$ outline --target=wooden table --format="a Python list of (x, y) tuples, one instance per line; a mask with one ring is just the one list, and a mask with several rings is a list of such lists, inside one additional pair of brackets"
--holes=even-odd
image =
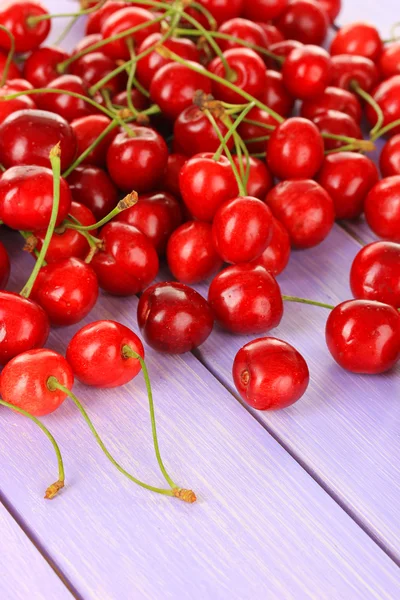
[[(100, 453), (79, 415), (68, 402), (45, 420), (59, 442), (67, 465), (67, 488), (52, 502), (43, 501), (42, 492), (53, 476), (54, 458), (51, 448), (33, 424), (3, 409), (0, 413), (0, 501), (1, 541), (0, 596), (3, 600), (48, 599), (122, 600), (179, 598), (192, 600), (265, 599), (394, 599), (400, 597), (399, 566), (400, 559), (399, 462), (400, 438), (400, 367), (380, 378), (349, 375), (334, 364), (324, 344), (325, 310), (306, 306), (286, 305), (283, 321), (273, 334), (294, 344), (308, 360), (312, 381), (305, 397), (290, 409), (270, 414), (253, 411), (239, 403), (230, 374), (233, 356), (247, 338), (231, 336), (217, 329), (199, 351), (179, 357), (163, 356), (146, 349), (155, 394), (161, 446), (171, 473), (198, 493), (199, 503), (190, 506), (145, 492), (120, 476)], [(147, 481), (162, 484), (153, 455), (144, 383), (140, 376), (125, 388), (107, 392), (75, 386), (117, 458)], [(306, 252), (294, 252), (287, 270), (279, 279), (283, 293), (308, 296), (331, 304), (349, 298), (348, 270), (361, 242), (372, 238), (362, 222), (345, 230), (337, 225), (322, 246)], [(341, 22), (364, 18), (380, 23), (386, 36), (398, 0), (346, 0)], [(115, 318), (136, 330), (136, 298), (120, 299), (103, 296), (86, 322), (102, 318)], [(16, 235), (5, 236), (12, 257), (13, 271), (9, 289), (19, 289), (31, 266)], [(62, 353), (78, 326), (53, 331), (48, 345)], [(75, 5), (69, 0), (46, 1), (52, 12), (70, 11)], [(64, 44), (67, 49), (82, 35), (83, 23), (79, 22)], [(52, 38), (66, 24), (60, 19), (53, 27)], [(198, 290), (205, 294), (207, 285), (199, 285)]]

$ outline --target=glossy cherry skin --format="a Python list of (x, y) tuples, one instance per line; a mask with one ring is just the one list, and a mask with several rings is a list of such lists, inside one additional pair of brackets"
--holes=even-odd
[[(18, 78), (20, 77), (20, 73), (17, 66), (16, 65), (12, 60), (11, 62), (8, 71), (7, 76), (7, 80)], [(4, 71), (7, 61), (7, 53), (5, 52), (0, 51), (0, 79), (3, 75)]]
[(25, 78), (36, 88), (46, 87), (48, 83), (55, 79), (60, 75), (57, 69), (58, 64), (69, 58), (69, 54), (59, 47), (50, 47), (42, 47), (38, 48), (31, 53), (26, 60), (23, 67), (23, 73)]
[(103, 25), (109, 16), (121, 9), (126, 8), (133, 5), (127, 2), (116, 0), (107, 0), (107, 2), (95, 11), (88, 15), (86, 26), (85, 30), (87, 35), (90, 35), (100, 33)]
[[(223, 53), (229, 66), (233, 72), (232, 84), (256, 98), (260, 98), (265, 86), (265, 66), (263, 61), (257, 53), (250, 49), (241, 47), (228, 50)], [(212, 93), (218, 99), (230, 103), (242, 103), (246, 100), (237, 92), (216, 81), (212, 81)], [(218, 76), (224, 79), (226, 75), (224, 66), (220, 58), (216, 57), (208, 66), (208, 70)]]
[(182, 168), (188, 159), (188, 157), (184, 155), (177, 153), (171, 153), (168, 157), (167, 167), (165, 175), (163, 179), (163, 185), (164, 189), (173, 195), (174, 197), (179, 198), (181, 197), (181, 193), (179, 185), (179, 175)]
[[(104, 39), (105, 39), (144, 23), (149, 22), (154, 19), (154, 15), (148, 10), (138, 7), (130, 6), (122, 9), (115, 12), (104, 21), (101, 28), (101, 33)], [(106, 45), (101, 48), (103, 52), (112, 58), (117, 59), (129, 60), (131, 55), (126, 40), (131, 39), (135, 45), (139, 45), (150, 35), (160, 31), (160, 23), (155, 23), (146, 27), (127, 37), (111, 41)]]
[[(268, 45), (268, 39), (262, 28), (256, 23), (250, 20), (241, 18), (235, 18), (224, 22), (218, 29), (219, 32), (244, 41), (251, 44), (266, 48)], [(243, 45), (233, 40), (217, 38), (217, 43), (223, 52), (233, 48), (242, 48)]]
[(21, 78), (20, 75), (19, 70), (17, 76), (18, 77), (11, 79), (7, 79), (6, 83), (3, 85), (3, 89), (11, 89), (17, 91), (22, 91), (34, 89), (31, 83), (25, 79)]
[(17, 90), (16, 90), (9, 87), (5, 88), (0, 88), (0, 124), (10, 115), (20, 110), (35, 109), (36, 105), (32, 98), (27, 95), (19, 96), (13, 99), (8, 100), (4, 100), (3, 97), (12, 94)]
[[(54, 112), (62, 117), (69, 122), (92, 113), (94, 109), (86, 102), (80, 98), (61, 93), (47, 93), (36, 94), (36, 101), (39, 108), (47, 111)], [(73, 92), (85, 96), (87, 95), (85, 87), (81, 78), (75, 75), (62, 75), (47, 84), (46, 88), (51, 89), (60, 89)]]
[(290, 0), (289, 4), (276, 22), (276, 25), (286, 38), (297, 40), (305, 44), (310, 44), (321, 45), (326, 37), (329, 23), (327, 15), (323, 8), (316, 2), (309, 0)]
[[(313, 120), (316, 125), (322, 134), (330, 134), (344, 136), (357, 139), (363, 139), (362, 131), (359, 125), (355, 122), (353, 118), (346, 114), (335, 110), (329, 110), (324, 113), (315, 116)], [(338, 149), (344, 145), (344, 142), (334, 139), (324, 138), (324, 146), (326, 150)]]
[[(283, 34), (273, 25), (265, 22), (257, 21), (257, 25), (261, 27), (265, 35), (267, 41), (266, 46), (268, 48), (273, 44), (275, 44), (284, 40)], [(264, 55), (263, 58), (266, 63), (268, 62), (268, 57)]]
[(379, 69), (384, 78), (386, 79), (394, 75), (400, 75), (400, 42), (396, 42), (386, 46), (383, 49), (378, 62)]
[(170, 194), (166, 192), (157, 192), (151, 194), (141, 195), (137, 204), (117, 215), (115, 221), (126, 223), (135, 227), (141, 231), (153, 244), (158, 254), (162, 255), (165, 251), (168, 240), (173, 231), (182, 223), (182, 213), (179, 202)]
[(345, 369), (354, 373), (371, 374), (378, 374), (387, 371), (393, 367), (400, 358), (400, 314), (394, 307), (370, 300), (351, 300), (339, 304), (330, 314), (326, 324), (326, 340), (328, 348), (336, 362)]
[[(143, 95), (140, 91), (136, 89), (132, 89), (130, 93), (131, 100), (133, 105), (139, 112), (145, 110), (149, 106), (149, 102), (146, 96)], [(125, 90), (113, 96), (112, 101), (114, 105), (126, 107), (128, 106), (127, 98), (127, 94), (126, 90)]]
[[(38, 47), (45, 40), (49, 33), (50, 29), (50, 20), (43, 20), (30, 25), (28, 18), (49, 14), (45, 7), (37, 1), (22, 0), (12, 0), (3, 4), (0, 8), (0, 23), (13, 35), (15, 46), (15, 52), (19, 53), (24, 52), (28, 52)], [(10, 50), (11, 42), (9, 37), (5, 31), (0, 31), (0, 47), (6, 51)]]
[(197, 292), (183, 283), (171, 282), (162, 282), (154, 285), (145, 290), (139, 301), (137, 312), (139, 327), (146, 341), (151, 347), (160, 352), (175, 354), (182, 354), (198, 347), (209, 337), (213, 328), (214, 320), (210, 306), (204, 298)]
[[(395, 75), (378, 85), (373, 94), (374, 100), (379, 104), (384, 116), (383, 126), (385, 126), (400, 119), (400, 75)], [(371, 125), (375, 125), (377, 120), (376, 112), (368, 104), (366, 107), (366, 116)], [(400, 125), (390, 130), (388, 134), (390, 136), (400, 133)]]
[(335, 215), (333, 202), (330, 196), (322, 187), (312, 180), (282, 181), (268, 193), (266, 201), (274, 216), (283, 223), (289, 234), (292, 245), (298, 248), (306, 248), (316, 246), (324, 240), (332, 229)]
[[(8, 226), (16, 230), (34, 231), (48, 227), (53, 204), (53, 175), (51, 170), (44, 167), (34, 166), (19, 166), (8, 169), (2, 176), (0, 180), (0, 219)], [(60, 183), (60, 199), (57, 220), (57, 226), (67, 217), (71, 204), (72, 198), (68, 185), (62, 177)]]
[(188, 221), (176, 229), (172, 234), (168, 241), (167, 250), (167, 256), (168, 266), (173, 276), (179, 281), (186, 284), (193, 284), (198, 283), (206, 279), (215, 273), (222, 266), (222, 261), (217, 252), (213, 243), (212, 228), (211, 224), (199, 221)]
[(354, 297), (369, 300), (374, 300), (388, 304), (396, 308), (400, 308), (400, 244), (386, 241), (379, 241), (368, 244), (360, 250), (353, 261), (350, 273), (350, 283), (352, 292)]
[(70, 125), (59, 115), (40, 110), (22, 110), (9, 115), (0, 126), (0, 162), (7, 168), (19, 165), (36, 165), (50, 167), (49, 152), (59, 141), (61, 150), (61, 170), (68, 168), (75, 158), (76, 150), (76, 140)]
[(255, 266), (259, 265), (265, 268), (275, 276), (281, 273), (286, 267), (289, 261), (291, 249), (290, 238), (288, 233), (283, 224), (274, 217), (272, 219), (272, 233), (270, 241), (267, 247), (260, 257), (253, 260), (251, 264)]
[[(302, 45), (302, 43), (296, 40), (290, 39), (289, 40), (283, 39), (272, 44), (268, 49), (275, 55), (285, 58), (290, 54), (293, 49), (300, 48)], [(266, 62), (269, 69), (280, 70), (281, 68), (281, 64), (271, 57), (267, 57)]]
[(26, 299), (15, 293), (0, 291), (0, 365), (4, 365), (14, 357), (26, 351), (43, 346), (46, 342), (50, 331), (50, 324), (46, 313), (41, 307), (30, 299)]
[(333, 200), (336, 215), (336, 219), (353, 219), (359, 217), (363, 211), (365, 200), (369, 192), (379, 179), (379, 173), (374, 163), (368, 157), (361, 154), (349, 152), (332, 153), (324, 158), (324, 162), (317, 178), (318, 183), (323, 187)]
[(364, 90), (369, 91), (376, 86), (379, 80), (379, 73), (377, 68), (373, 61), (365, 57), (343, 54), (341, 55), (336, 55), (331, 58), (331, 86), (339, 87), (345, 89), (350, 89), (353, 81), (356, 81)]
[(268, 245), (272, 234), (272, 215), (270, 209), (259, 199), (248, 196), (228, 200), (221, 205), (214, 216), (213, 225), (213, 237), (216, 250), (224, 262), (233, 264), (249, 262), (262, 254)]
[(0, 380), (0, 392), (3, 399), (11, 404), (24, 410), (37, 417), (47, 415), (55, 411), (62, 404), (66, 397), (65, 393), (57, 389), (53, 391), (48, 386), (49, 377), (55, 377), (62, 386), (71, 389), (74, 381), (72, 370), (65, 358), (52, 350), (40, 348), (24, 352), (8, 363), (2, 372)]
[(158, 273), (159, 263), (156, 251), (149, 239), (135, 227), (122, 222), (111, 222), (102, 229), (100, 236), (104, 243), (104, 251), (97, 252), (91, 263), (97, 275), (100, 287), (110, 294), (121, 296), (137, 294), (146, 288), (154, 279)]
[(339, 15), (342, 5), (342, 0), (317, 0), (318, 2), (326, 12), (328, 16), (331, 23), (334, 23), (335, 19)]
[[(182, 153), (192, 157), (195, 154), (206, 152), (215, 153), (220, 145), (220, 140), (211, 123), (205, 114), (197, 106), (193, 105), (188, 107), (179, 115), (174, 124), (174, 142)], [(227, 133), (228, 129), (220, 119), (216, 118), (217, 126), (224, 137)], [(232, 149), (234, 144), (233, 136), (227, 142), (228, 149)]]
[(268, 21), (277, 19), (287, 7), (289, 0), (253, 0), (250, 2), (244, 2), (243, 15), (247, 18), (256, 21)]
[[(172, 120), (176, 119), (183, 110), (192, 104), (193, 98), (196, 91), (201, 90), (207, 94), (211, 93), (211, 80), (205, 75), (192, 71), (189, 67), (176, 63), (168, 63), (159, 69), (153, 77), (150, 88), (150, 94), (153, 101), (159, 106), (166, 117)], [(200, 65), (189, 60), (197, 69), (206, 70)]]
[(8, 254), (4, 246), (0, 241), (0, 291), (6, 287), (9, 277), (10, 271), (10, 263)]
[(278, 284), (272, 275), (262, 267), (249, 264), (242, 264), (228, 267), (215, 276), (210, 285), (208, 295), (208, 300), (213, 311), (217, 322), (227, 331), (237, 334), (255, 334), (265, 332), (279, 325), (283, 314), (283, 306), (281, 292)]
[(393, 176), (380, 180), (370, 191), (365, 202), (365, 215), (368, 223), (374, 233), (383, 238), (396, 242), (400, 242), (400, 176)]
[[(247, 192), (249, 196), (264, 200), (266, 194), (273, 186), (273, 179), (264, 162), (259, 159), (250, 156), (248, 161), (249, 165), (249, 175), (247, 183)], [(240, 175), (240, 162), (238, 157), (236, 154), (233, 158), (234, 162), (237, 167)], [(247, 159), (243, 155), (242, 160), (244, 172), (246, 173)]]
[[(114, 71), (116, 67), (115, 61), (99, 51), (86, 54), (71, 64), (70, 70), (72, 74), (78, 76), (86, 87), (89, 88), (107, 75)], [(120, 74), (108, 80), (102, 87), (102, 89), (107, 89), (111, 94), (115, 94), (122, 90), (124, 86), (124, 75)]]
[(92, 165), (80, 165), (67, 178), (71, 193), (74, 200), (86, 206), (93, 213), (97, 221), (103, 218), (115, 208), (118, 202), (118, 191), (114, 184), (104, 170)]
[(309, 384), (309, 370), (306, 362), (300, 353), (292, 346), (286, 342), (272, 337), (266, 337), (254, 340), (242, 347), (235, 356), (232, 371), (233, 379), (237, 390), (245, 402), (257, 410), (277, 410), (285, 408), (293, 404), (303, 396)]
[[(241, 16), (243, 9), (245, 0), (199, 0), (199, 4), (209, 11), (216, 21), (217, 26), (230, 19)], [(209, 27), (208, 20), (204, 17), (196, 10), (189, 7), (186, 11), (197, 19), (200, 20), (203, 25)]]
[(312, 123), (307, 120), (300, 117), (294, 117), (288, 119), (280, 125), (271, 133), (271, 137), (267, 143), (267, 164), (272, 173), (281, 179), (289, 179), (312, 178), (318, 171), (323, 161), (324, 155), (324, 146), (322, 137), (317, 127)]
[(318, 95), (323, 93), (330, 81), (331, 75), (331, 63), (329, 54), (323, 49), (318, 46), (310, 45), (304, 45), (299, 48), (292, 50), (284, 62), (282, 70), (283, 81), (287, 89), (292, 96), (301, 99), (313, 98)]
[(303, 101), (301, 108), (301, 116), (312, 121), (317, 115), (325, 113), (330, 110), (338, 111), (346, 114), (353, 118), (359, 124), (362, 116), (362, 110), (360, 102), (355, 95), (347, 90), (336, 87), (328, 86), (321, 95)]
[[(137, 62), (136, 74), (139, 81), (146, 89), (149, 89), (153, 78), (157, 71), (164, 65), (173, 62), (169, 58), (161, 56), (156, 50), (149, 54)], [(192, 61), (197, 63), (200, 59), (200, 55), (194, 43), (190, 39), (172, 37), (163, 42), (163, 46), (186, 60)], [(154, 33), (147, 37), (141, 44), (137, 51), (138, 55), (155, 45), (161, 40), (162, 36), (160, 33)]]
[(366, 57), (376, 62), (381, 53), (383, 46), (379, 33), (375, 27), (365, 22), (354, 22), (340, 28), (333, 40), (330, 47), (330, 51), (331, 55), (347, 54)]
[[(85, 36), (78, 41), (74, 47), (71, 54), (76, 54), (81, 51), (91, 47), (98, 42), (102, 40), (102, 37), (100, 33), (94, 33)], [(97, 13), (99, 11), (96, 11), (96, 15)]]
[(144, 359), (144, 350), (142, 342), (134, 332), (120, 323), (108, 320), (102, 320), (93, 322), (85, 326), (76, 333), (68, 344), (66, 356), (76, 378), (83, 384), (101, 388), (109, 388), (123, 386), (137, 376), (141, 369), (140, 360), (125, 355), (123, 349), (127, 346)]
[(184, 201), (190, 213), (197, 219), (211, 222), (219, 206), (225, 201), (235, 197), (237, 194), (237, 183), (233, 174), (231, 166), (227, 158), (222, 155), (218, 161), (213, 160), (213, 153), (204, 153), (190, 158), (184, 165), (181, 170), (179, 179), (181, 192)]
[[(88, 115), (75, 120), (71, 122), (71, 127), (75, 135), (77, 142), (77, 156), (80, 156), (92, 143), (96, 141), (99, 135), (110, 125), (111, 121), (106, 115)], [(116, 128), (109, 132), (106, 136), (88, 155), (80, 164), (89, 164), (103, 167), (106, 163), (106, 158), (108, 147), (118, 133)]]
[(380, 169), (383, 177), (387, 177), (396, 175), (400, 175), (400, 134), (397, 134), (390, 139), (385, 145), (382, 150), (380, 157)]

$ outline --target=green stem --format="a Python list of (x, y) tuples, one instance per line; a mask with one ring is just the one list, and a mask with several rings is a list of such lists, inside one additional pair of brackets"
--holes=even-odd
[(45, 20), (49, 20), (57, 18), (63, 18), (78, 17), (90, 14), (101, 8), (102, 5), (105, 4), (106, 0), (100, 0), (96, 5), (90, 8), (82, 10), (78, 12), (70, 13), (63, 13), (43, 14), (35, 16), (30, 16), (26, 19), (29, 26), (34, 27), (38, 23)]
[(9, 70), (15, 51), (15, 40), (14, 36), (11, 31), (4, 26), (0, 24), (0, 30), (6, 33), (10, 40), (10, 47), (4, 67), (3, 73), (0, 82), (0, 89), (4, 85), (7, 79), (8, 74)]
[(260, 142), (267, 142), (270, 138), (270, 136), (259, 136), (261, 137), (249, 138), (245, 140), (246, 144), (248, 144)]
[[(240, 148), (242, 152), (244, 155), (246, 163), (246, 168), (244, 176), (244, 184), (246, 188), (247, 189), (249, 177), (250, 175), (250, 155), (246, 145), (240, 136), (235, 132), (234, 135), (236, 148)], [(239, 152), (238, 155), (239, 157)]]
[(282, 297), (284, 301), (288, 301), (298, 303), (306, 304), (320, 307), (332, 310), (335, 308), (333, 305), (323, 303), (303, 298), (292, 296), (283, 295)]
[[(19, 230), (19, 232), (26, 242), (31, 239), (31, 241), (35, 244), (37, 243), (37, 239), (32, 232), (27, 231)], [(30, 246), (28, 242), (23, 249), (27, 251), (34, 254), (38, 259), (39, 255), (39, 251), (35, 248), (31, 250), (29, 246)], [(42, 266), (46, 266), (46, 262), (44, 259)]]
[(322, 137), (326, 139), (330, 139), (334, 140), (341, 141), (347, 144), (352, 145), (354, 150), (360, 150), (368, 152), (375, 150), (375, 144), (370, 140), (368, 140), (353, 138), (341, 135), (331, 134), (323, 132)]
[(248, 124), (250, 124), (269, 130), (274, 130), (275, 128), (275, 126), (250, 119), (244, 119), (244, 122)]
[(117, 215), (121, 212), (135, 205), (138, 201), (138, 194), (133, 191), (124, 198), (118, 202), (117, 206), (107, 215), (102, 219), (96, 223), (88, 226), (78, 225), (72, 223), (66, 222), (63, 223), (63, 226), (68, 229), (73, 229), (79, 231), (79, 232), (95, 230), (100, 228), (111, 220)]
[(132, 93), (133, 81), (134, 81), (137, 64), (135, 60), (135, 52), (133, 43), (132, 38), (128, 38), (126, 41), (130, 54), (131, 59), (130, 64), (131, 62), (129, 73), (126, 89), (127, 97), (127, 105), (129, 109), (133, 116), (137, 116), (138, 112), (134, 105), (133, 105), (131, 93)]
[[(225, 145), (232, 135), (236, 132), (238, 127), (243, 120), (247, 115), (255, 106), (254, 102), (250, 102), (244, 109), (232, 124), (230, 119), (224, 124), (228, 126), (228, 130), (224, 137)], [(220, 147), (216, 152), (218, 159), (221, 154), (223, 148)]]
[(383, 136), (390, 131), (396, 127), (400, 127), (400, 119), (398, 119), (389, 124), (384, 127), (374, 135), (371, 139), (374, 141)]
[(351, 88), (362, 98), (373, 108), (377, 116), (377, 121), (370, 133), (372, 139), (381, 128), (383, 124), (384, 120), (384, 116), (381, 108), (375, 100), (369, 93), (362, 89), (357, 81), (351, 81)]

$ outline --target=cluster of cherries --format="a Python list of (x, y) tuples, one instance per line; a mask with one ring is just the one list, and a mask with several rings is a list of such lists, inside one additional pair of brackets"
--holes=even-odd
[[(117, 296), (140, 295), (136, 317), (146, 344), (163, 353), (184, 353), (199, 347), (211, 333), (215, 322), (226, 331), (238, 334), (263, 335), (280, 324), (284, 300), (307, 303), (331, 309), (326, 326), (327, 347), (340, 366), (354, 373), (379, 374), (395, 366), (400, 356), (400, 41), (383, 42), (374, 26), (357, 22), (338, 29), (328, 53), (321, 46), (340, 9), (340, 0), (176, 0), (86, 1), (72, 19), (87, 15), (86, 34), (70, 54), (56, 46), (44, 46), (53, 16), (35, 0), (13, 0), (0, 7), (0, 217), (4, 226), (19, 231), (36, 260), (31, 276), (20, 294), (0, 290), (0, 382), (1, 402), (32, 418), (50, 438), (59, 457), (60, 477), (46, 494), (52, 498), (64, 482), (62, 459), (55, 440), (37, 417), (55, 411), (68, 396), (75, 402), (106, 455), (121, 472), (146, 488), (193, 502), (196, 495), (176, 485), (165, 470), (158, 447), (152, 396), (141, 341), (135, 333), (115, 321), (100, 321), (84, 326), (69, 342), (66, 358), (44, 347), (51, 327), (76, 324), (90, 313), (101, 290)], [(119, 466), (103, 444), (81, 403), (72, 392), (74, 377), (89, 386), (112, 387), (127, 384), (142, 370), (146, 379), (156, 456), (169, 489), (158, 489), (137, 480)], [(335, 220), (358, 218), (363, 212), (373, 232), (385, 239), (362, 248), (351, 267), (351, 286), (354, 298), (335, 307), (312, 300), (283, 296), (275, 277), (288, 265), (291, 247), (305, 249), (319, 245), (330, 233)], [(303, 395), (310, 379), (307, 364), (298, 351), (287, 343), (272, 337), (260, 337), (242, 347), (233, 362), (233, 379), (240, 394), (253, 408), (265, 410), (287, 407)], [(381, 174), (366, 153), (374, 149), (374, 141), (385, 135), (388, 139), (380, 158)], [(0, 241), (0, 289), (7, 285), (10, 267), (8, 254)], [(154, 283), (164, 256), (174, 280)], [(210, 280), (207, 300), (191, 286)], [(359, 126), (364, 113), (372, 129), (365, 140)], [(301, 116), (292, 116), (297, 99)]]

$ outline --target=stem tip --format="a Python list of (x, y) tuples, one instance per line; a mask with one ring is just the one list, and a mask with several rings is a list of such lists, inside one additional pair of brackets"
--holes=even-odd
[(187, 503), (192, 503), (196, 502), (197, 498), (195, 493), (191, 490), (180, 488), (174, 488), (173, 491), (173, 496)]
[(120, 211), (122, 211), (133, 206), (137, 203), (139, 199), (138, 195), (136, 191), (131, 191), (133, 192), (129, 193), (126, 197), (119, 201), (118, 205), (117, 206)]
[(60, 142), (58, 142), (51, 150), (49, 155), (50, 159), (56, 157), (60, 157), (61, 155), (61, 151)]
[(46, 491), (44, 498), (47, 499), (53, 499), (64, 486), (64, 480), (58, 480), (58, 481), (49, 486)]

